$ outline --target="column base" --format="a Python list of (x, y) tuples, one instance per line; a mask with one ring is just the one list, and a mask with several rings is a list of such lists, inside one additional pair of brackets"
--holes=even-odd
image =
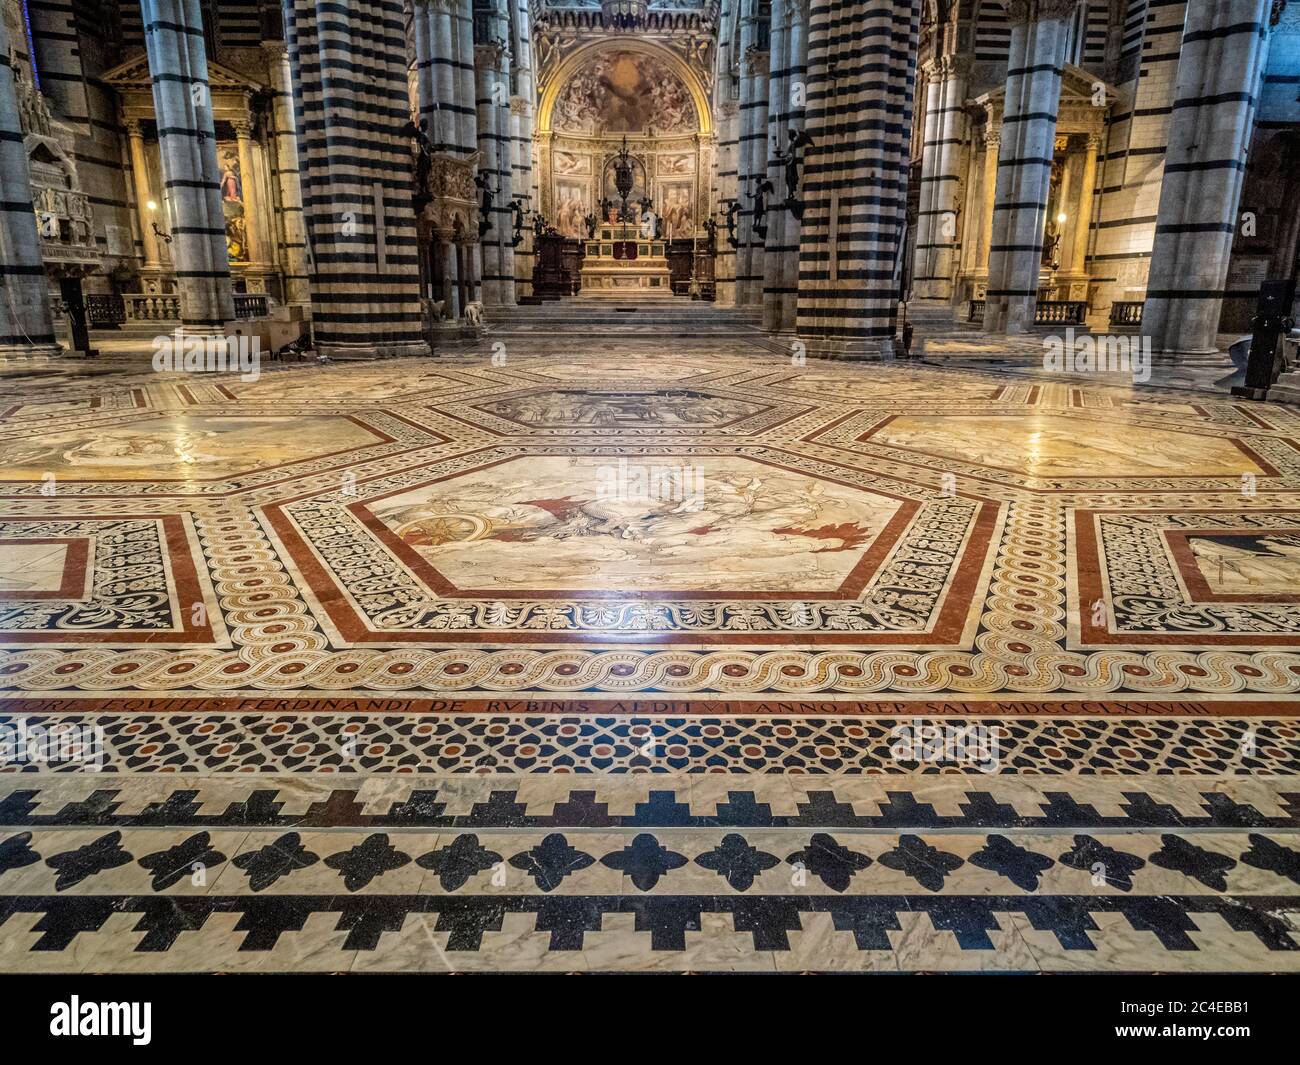
[(983, 323), (983, 331), (987, 333), (1012, 336), (1024, 334), (1032, 331), (1035, 319), (1035, 300), (1028, 298), (1015, 298), (1009, 300), (987, 301)]
[(1152, 362), (1153, 366), (1172, 367), (1186, 367), (1195, 366), (1200, 367), (1221, 368), (1228, 372), (1233, 368), (1230, 356), (1216, 348), (1181, 350), (1169, 349), (1163, 350), (1157, 349), (1152, 351)]
[(1293, 372), (1283, 373), (1267, 394), (1267, 399), (1271, 402), (1276, 402), (1300, 405), (1300, 372)]
[(57, 342), (37, 344), (6, 344), (0, 345), (0, 361), (40, 358), (61, 357), (66, 353), (66, 349)]
[(204, 324), (187, 324), (183, 323), (168, 333), (160, 333), (159, 336), (170, 335), (185, 337), (218, 338), (224, 338), (230, 336), (231, 326), (239, 326), (239, 321), (233, 319), (225, 325), (221, 327)]
[(788, 314), (781, 313), (782, 308), (774, 308), (769, 304), (765, 304), (762, 327), (768, 334), (775, 336), (787, 336), (794, 337), (797, 333), (797, 327), (793, 310)]
[(798, 337), (799, 341), (805, 345), (807, 357), (848, 361), (892, 361), (896, 356), (898, 350), (895, 338), (846, 338)]
[(385, 344), (365, 344), (318, 343), (315, 348), (317, 354), (334, 361), (371, 361), (379, 359), (411, 357), (429, 357), (432, 353), (429, 343), (424, 340)]
[(949, 301), (953, 298), (954, 287), (950, 280), (926, 280), (914, 282), (913, 298)]
[(444, 343), (478, 342), (485, 334), (484, 327), (474, 325), (464, 318), (457, 319), (445, 319), (433, 324), (431, 330), (430, 341), (436, 355), (438, 345)]

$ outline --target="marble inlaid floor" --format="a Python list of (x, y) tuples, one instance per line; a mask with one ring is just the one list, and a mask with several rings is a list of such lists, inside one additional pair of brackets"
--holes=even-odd
[[(1190, 391), (1135, 390), (967, 368), (810, 362), (799, 366), (741, 338), (594, 342), (526, 337), (451, 358), (361, 365), (268, 366), (260, 379), (151, 373), (127, 360), (0, 371), (0, 971), (910, 970), (1295, 971), (1300, 953), (1300, 411)], [(76, 741), (52, 762), (23, 756), (36, 727)]]

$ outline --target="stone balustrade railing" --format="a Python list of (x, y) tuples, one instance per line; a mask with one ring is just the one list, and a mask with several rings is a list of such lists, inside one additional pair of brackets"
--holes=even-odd
[(1109, 321), (1112, 328), (1135, 328), (1140, 326), (1142, 322), (1145, 301), (1115, 301), (1111, 306)]
[(180, 294), (153, 294), (131, 293), (122, 297), (125, 304), (127, 321), (160, 322), (173, 322), (181, 320)]
[[(1035, 325), (1082, 325), (1086, 323), (1087, 309), (1087, 301), (1059, 300), (1040, 300), (1036, 302), (1035, 315)], [(986, 300), (970, 300), (967, 323), (979, 325), (985, 320)]]
[(246, 319), (263, 318), (269, 316), (269, 303), (268, 296), (264, 293), (234, 293), (234, 299), (235, 315), (237, 319)]

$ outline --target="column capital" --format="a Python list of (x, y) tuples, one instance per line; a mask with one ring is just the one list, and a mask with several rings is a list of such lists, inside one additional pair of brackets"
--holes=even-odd
[(929, 79), (933, 81), (949, 80), (955, 78), (964, 78), (969, 75), (971, 60), (969, 56), (949, 54), (932, 57), (922, 65), (922, 70)]
[(779, 21), (789, 24), (805, 24), (808, 14), (806, 0), (773, 0), (772, 17), (774, 22)]
[(474, 46), (474, 64), (476, 68), (483, 68), (500, 69), (507, 52), (504, 42), (498, 40)]
[(986, 127), (983, 136), (983, 142), (986, 149), (997, 149), (1000, 145), (1000, 129)]
[(1103, 141), (1102, 135), (1097, 132), (1089, 132), (1086, 136), (1085, 141), (1086, 147), (1089, 152), (1094, 153), (1099, 151)]
[(139, 118), (129, 117), (124, 120), (125, 128), (129, 137), (143, 139), (143, 129), (142, 122)]
[(1031, 21), (1048, 21), (1062, 19), (1071, 15), (1078, 5), (1078, 0), (1006, 0), (1008, 20), (1012, 24), (1025, 23)]
[(266, 40), (261, 43), (261, 47), (273, 61), (286, 62), (289, 60), (289, 54), (285, 42), (278, 40)]
[(235, 120), (231, 124), (238, 139), (250, 139), (253, 134), (253, 125), (251, 121), (245, 119), (243, 120)]

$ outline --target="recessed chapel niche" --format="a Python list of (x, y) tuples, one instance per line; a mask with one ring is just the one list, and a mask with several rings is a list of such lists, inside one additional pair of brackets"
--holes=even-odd
[[(706, 95), (695, 74), (673, 52), (646, 42), (616, 41), (578, 49), (562, 63), (540, 105), (538, 146), (543, 215), (564, 237), (585, 238), (587, 216), (612, 220), (620, 200), (614, 186), (613, 164), (625, 137), (634, 163), (635, 184), (629, 203), (649, 198), (664, 224), (664, 235), (676, 239), (700, 236), (708, 213), (708, 187), (714, 147)], [(612, 211), (601, 211), (602, 200), (614, 203)]]

